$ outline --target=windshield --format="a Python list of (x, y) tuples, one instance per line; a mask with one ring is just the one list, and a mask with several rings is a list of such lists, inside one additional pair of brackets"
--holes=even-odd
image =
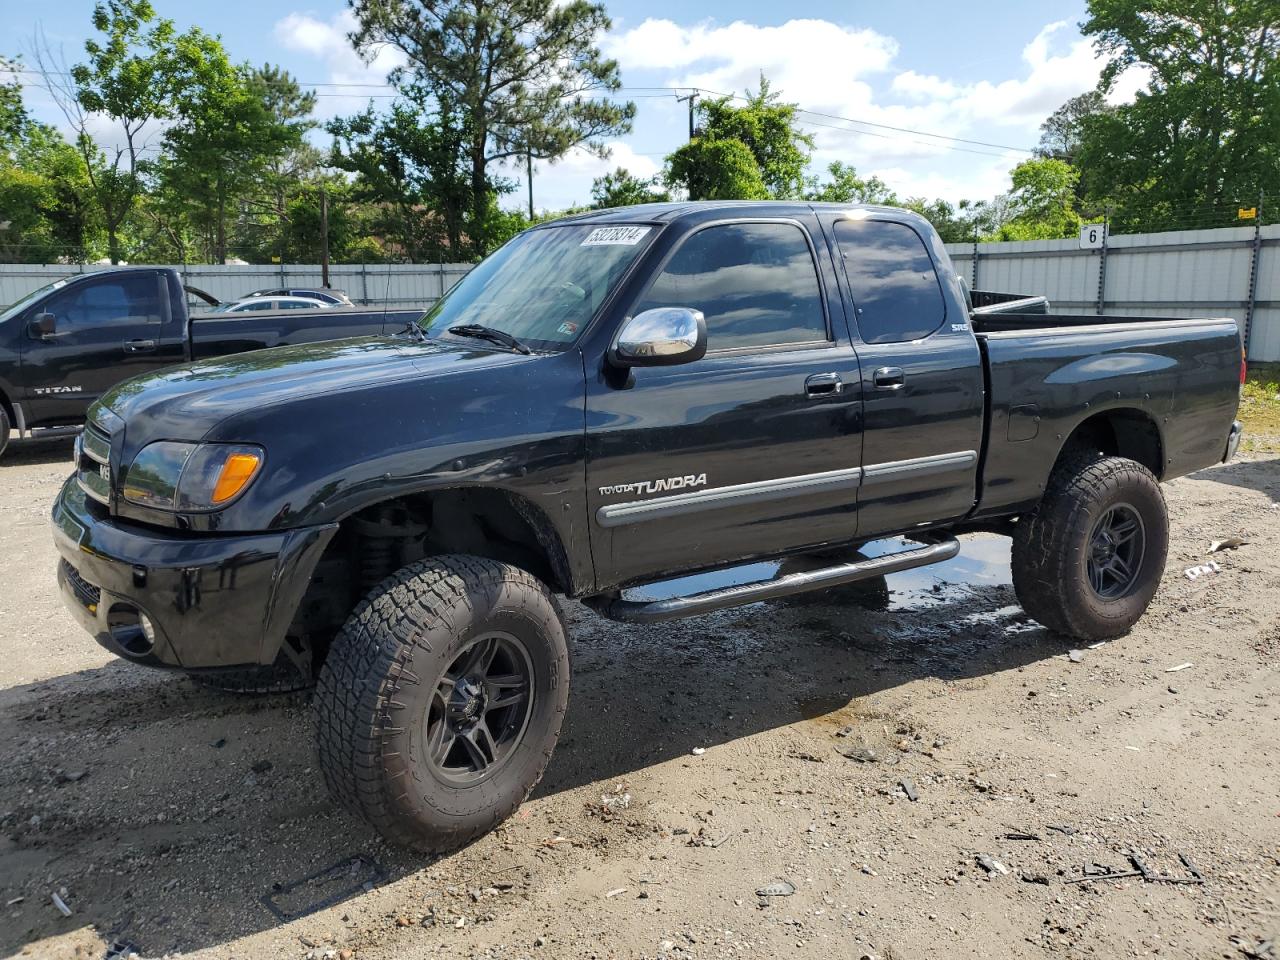
[(445, 336), (450, 327), (477, 324), (508, 333), (533, 349), (551, 350), (562, 349), (575, 339), (652, 236), (655, 228), (645, 225), (619, 224), (602, 226), (569, 225), (538, 228), (519, 235), (473, 269), (419, 321), (431, 337)]
[(62, 278), (39, 288), (23, 297), (6, 309), (0, 315), (0, 323), (8, 320), (22, 311), (34, 301), (55, 290), (59, 289), (67, 283), (70, 278)]

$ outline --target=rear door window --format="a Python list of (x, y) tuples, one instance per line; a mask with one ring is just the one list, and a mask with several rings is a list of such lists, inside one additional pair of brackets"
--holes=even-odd
[(919, 235), (906, 224), (888, 221), (864, 220), (860, 221), (838, 220), (834, 229), (837, 245), (841, 254), (856, 310), (857, 326), (863, 341), (867, 343), (903, 342), (923, 338), (940, 328), (945, 318), (945, 303), (932, 258)]
[(671, 305), (701, 310), (706, 319), (709, 351), (817, 342), (829, 339), (816, 266), (805, 233), (798, 225), (788, 222), (715, 224), (691, 235), (679, 246), (633, 312)]

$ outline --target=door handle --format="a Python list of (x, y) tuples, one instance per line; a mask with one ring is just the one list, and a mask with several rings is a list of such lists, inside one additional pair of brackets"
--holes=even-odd
[(831, 372), (811, 375), (805, 381), (805, 393), (810, 396), (820, 396), (838, 393), (842, 390), (842, 381), (838, 373)]
[(873, 382), (876, 388), (881, 389), (895, 390), (900, 389), (905, 385), (905, 378), (904, 371), (899, 367), (882, 367), (875, 370), (873, 374)]
[(151, 339), (136, 339), (123, 342), (123, 351), (126, 353), (139, 353), (154, 352), (156, 349), (156, 341)]

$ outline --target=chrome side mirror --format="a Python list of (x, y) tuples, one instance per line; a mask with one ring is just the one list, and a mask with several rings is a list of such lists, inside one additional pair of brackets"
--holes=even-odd
[(698, 310), (681, 307), (661, 307), (647, 310), (625, 321), (610, 351), (610, 360), (619, 367), (679, 365), (701, 359), (707, 351), (707, 333), (704, 315)]

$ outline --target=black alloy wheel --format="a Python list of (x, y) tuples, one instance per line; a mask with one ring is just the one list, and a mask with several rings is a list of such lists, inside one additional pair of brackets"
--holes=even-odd
[(1112, 506), (1097, 520), (1091, 533), (1087, 565), (1088, 578), (1093, 591), (1103, 600), (1114, 600), (1129, 593), (1137, 581), (1145, 551), (1145, 529), (1141, 516), (1135, 508), (1127, 503), (1120, 503)]
[(526, 646), (513, 634), (497, 633), (477, 638), (457, 656), (436, 682), (434, 696), (425, 718), (424, 760), (435, 775), (455, 785), (470, 786), (498, 771), (523, 737), (533, 705), (532, 690), (533, 667)]

